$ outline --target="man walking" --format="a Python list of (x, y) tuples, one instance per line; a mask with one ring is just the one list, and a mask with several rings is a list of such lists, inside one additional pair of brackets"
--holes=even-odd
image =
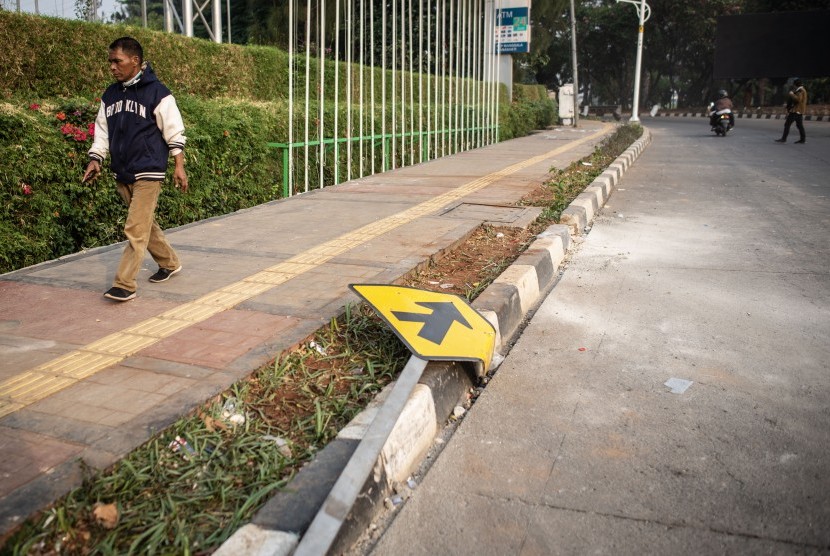
[(792, 123), (795, 122), (800, 135), (800, 140), (796, 141), (797, 144), (802, 144), (806, 142), (806, 136), (803, 124), (803, 115), (806, 110), (807, 100), (807, 93), (800, 79), (795, 79), (793, 85), (794, 89), (788, 92), (788, 100), (787, 104), (788, 112), (782, 137), (775, 142), (785, 143)]
[(109, 45), (109, 63), (111, 72), (116, 81), (104, 92), (96, 119), (93, 144), (89, 152), (90, 161), (82, 178), (85, 182), (96, 177), (101, 171), (101, 164), (109, 152), (111, 159), (110, 166), (116, 177), (118, 192), (129, 208), (124, 230), (127, 240), (112, 287), (103, 296), (116, 301), (127, 301), (136, 297), (137, 286), (135, 281), (147, 250), (160, 268), (150, 278), (150, 282), (164, 282), (182, 269), (177, 253), (167, 241), (154, 216), (158, 199), (171, 154), (175, 159), (174, 184), (184, 192), (189, 188), (184, 166), (184, 123), (171, 91), (158, 80), (149, 64), (143, 60), (143, 49), (138, 41), (130, 37), (121, 37)]

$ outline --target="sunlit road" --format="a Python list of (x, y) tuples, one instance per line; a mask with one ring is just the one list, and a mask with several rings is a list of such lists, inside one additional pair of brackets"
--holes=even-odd
[(622, 181), (554, 288), (496, 375), (377, 546), (376, 554), (810, 554), (830, 551), (830, 339), (830, 123), (807, 123), (807, 145), (776, 144), (784, 122), (738, 120), (736, 132), (725, 139), (714, 136), (703, 119), (644, 119), (655, 139)]

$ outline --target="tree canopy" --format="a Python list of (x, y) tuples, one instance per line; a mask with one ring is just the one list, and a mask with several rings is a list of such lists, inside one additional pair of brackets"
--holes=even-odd
[[(735, 96), (754, 92), (763, 102), (765, 87), (784, 84), (775, 81), (759, 83), (754, 80), (719, 82), (712, 79), (717, 18), (723, 15), (830, 9), (830, 0), (648, 0), (652, 15), (645, 25), (641, 81), (641, 100), (644, 107), (657, 103), (666, 104), (676, 90), (681, 105), (705, 104), (718, 88), (727, 88)], [(632, 95), (638, 26), (637, 12), (632, 4), (610, 0), (575, 0), (580, 92), (585, 102), (629, 106)], [(514, 55), (514, 81), (522, 83), (539, 83), (553, 90), (572, 80), (570, 0), (536, 0), (531, 7), (532, 40), (530, 53)], [(224, 0), (229, 2), (233, 43), (286, 47), (289, 0)], [(339, 40), (342, 54), (349, 34), (345, 28), (334, 32), (334, 3), (340, 1), (341, 10), (345, 10), (346, 0), (325, 0), (327, 24), (326, 48), (331, 48)], [(113, 19), (134, 24), (141, 24), (140, 0), (121, 0), (123, 8)], [(401, 7), (401, 0), (365, 0), (374, 4), (375, 23), (367, 21), (367, 27), (379, 34), (381, 13), (392, 14), (392, 1)], [(162, 29), (162, 0), (148, 0), (148, 22), (151, 27)], [(303, 43), (305, 3), (294, 0), (298, 20), (297, 41)], [(197, 36), (207, 36), (198, 19), (195, 26)], [(828, 80), (817, 80), (818, 86), (830, 91)], [(426, 19), (434, 30), (434, 14)], [(435, 1), (426, 3), (435, 11)], [(314, 11), (319, 2), (315, 0), (311, 4)], [(391, 18), (387, 16), (387, 26), (391, 26)], [(357, 6), (361, 0), (351, 0)]]
[[(674, 91), (678, 92), (681, 106), (705, 104), (717, 88), (725, 87), (735, 95), (760, 85), (746, 79), (733, 82), (717, 82), (712, 79), (713, 71), (717, 17), (725, 15), (830, 9), (830, 0), (656, 0), (648, 0), (652, 15), (645, 25), (641, 81), (641, 100), (646, 107), (656, 103), (666, 104)], [(637, 10), (630, 4), (607, 0), (576, 1), (576, 18), (580, 90), (586, 103), (629, 105), (632, 96), (638, 25)], [(535, 2), (532, 7), (532, 52), (514, 57), (515, 75), (523, 82), (544, 84), (551, 89), (557, 89), (564, 83), (572, 82), (571, 38), (569, 0), (554, 0), (547, 2)]]

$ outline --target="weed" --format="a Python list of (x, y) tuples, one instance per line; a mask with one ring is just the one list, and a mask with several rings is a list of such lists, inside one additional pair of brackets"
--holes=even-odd
[(614, 133), (596, 147), (591, 155), (573, 163), (563, 170), (551, 169), (551, 178), (537, 193), (522, 200), (519, 204), (542, 207), (543, 211), (533, 228), (537, 232), (558, 221), (562, 212), (604, 169), (642, 134), (642, 126), (629, 124), (618, 126)]
[[(313, 341), (323, 347), (324, 354), (304, 344), (259, 370), (248, 380), (237, 383), (220, 396), (149, 440), (107, 471), (99, 474), (86, 466), (83, 484), (36, 518), (30, 519), (2, 548), (12, 554), (87, 553), (190, 553), (208, 551), (222, 543), (263, 504), (269, 495), (285, 486), (301, 465), (310, 459), (402, 369), (409, 352), (367, 306), (348, 306), (344, 314), (314, 334)], [(115, 504), (118, 509), (118, 522), (110, 530), (97, 523), (93, 513), (96, 503)], [(231, 425), (223, 414), (226, 400), (235, 398), (234, 411), (245, 417), (244, 424)], [(273, 438), (283, 439), (284, 449)], [(170, 443), (178, 436), (183, 443)]]

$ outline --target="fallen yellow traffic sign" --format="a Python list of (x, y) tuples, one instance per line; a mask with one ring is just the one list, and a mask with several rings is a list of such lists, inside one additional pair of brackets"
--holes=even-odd
[(398, 336), (416, 356), (430, 360), (449, 360), (472, 361), (482, 366), (481, 375), (487, 372), (493, 355), (496, 333), (494, 327), (464, 299), (454, 294), (442, 293), (402, 286), (374, 284), (351, 284), (350, 288), (370, 305), (389, 325)]

